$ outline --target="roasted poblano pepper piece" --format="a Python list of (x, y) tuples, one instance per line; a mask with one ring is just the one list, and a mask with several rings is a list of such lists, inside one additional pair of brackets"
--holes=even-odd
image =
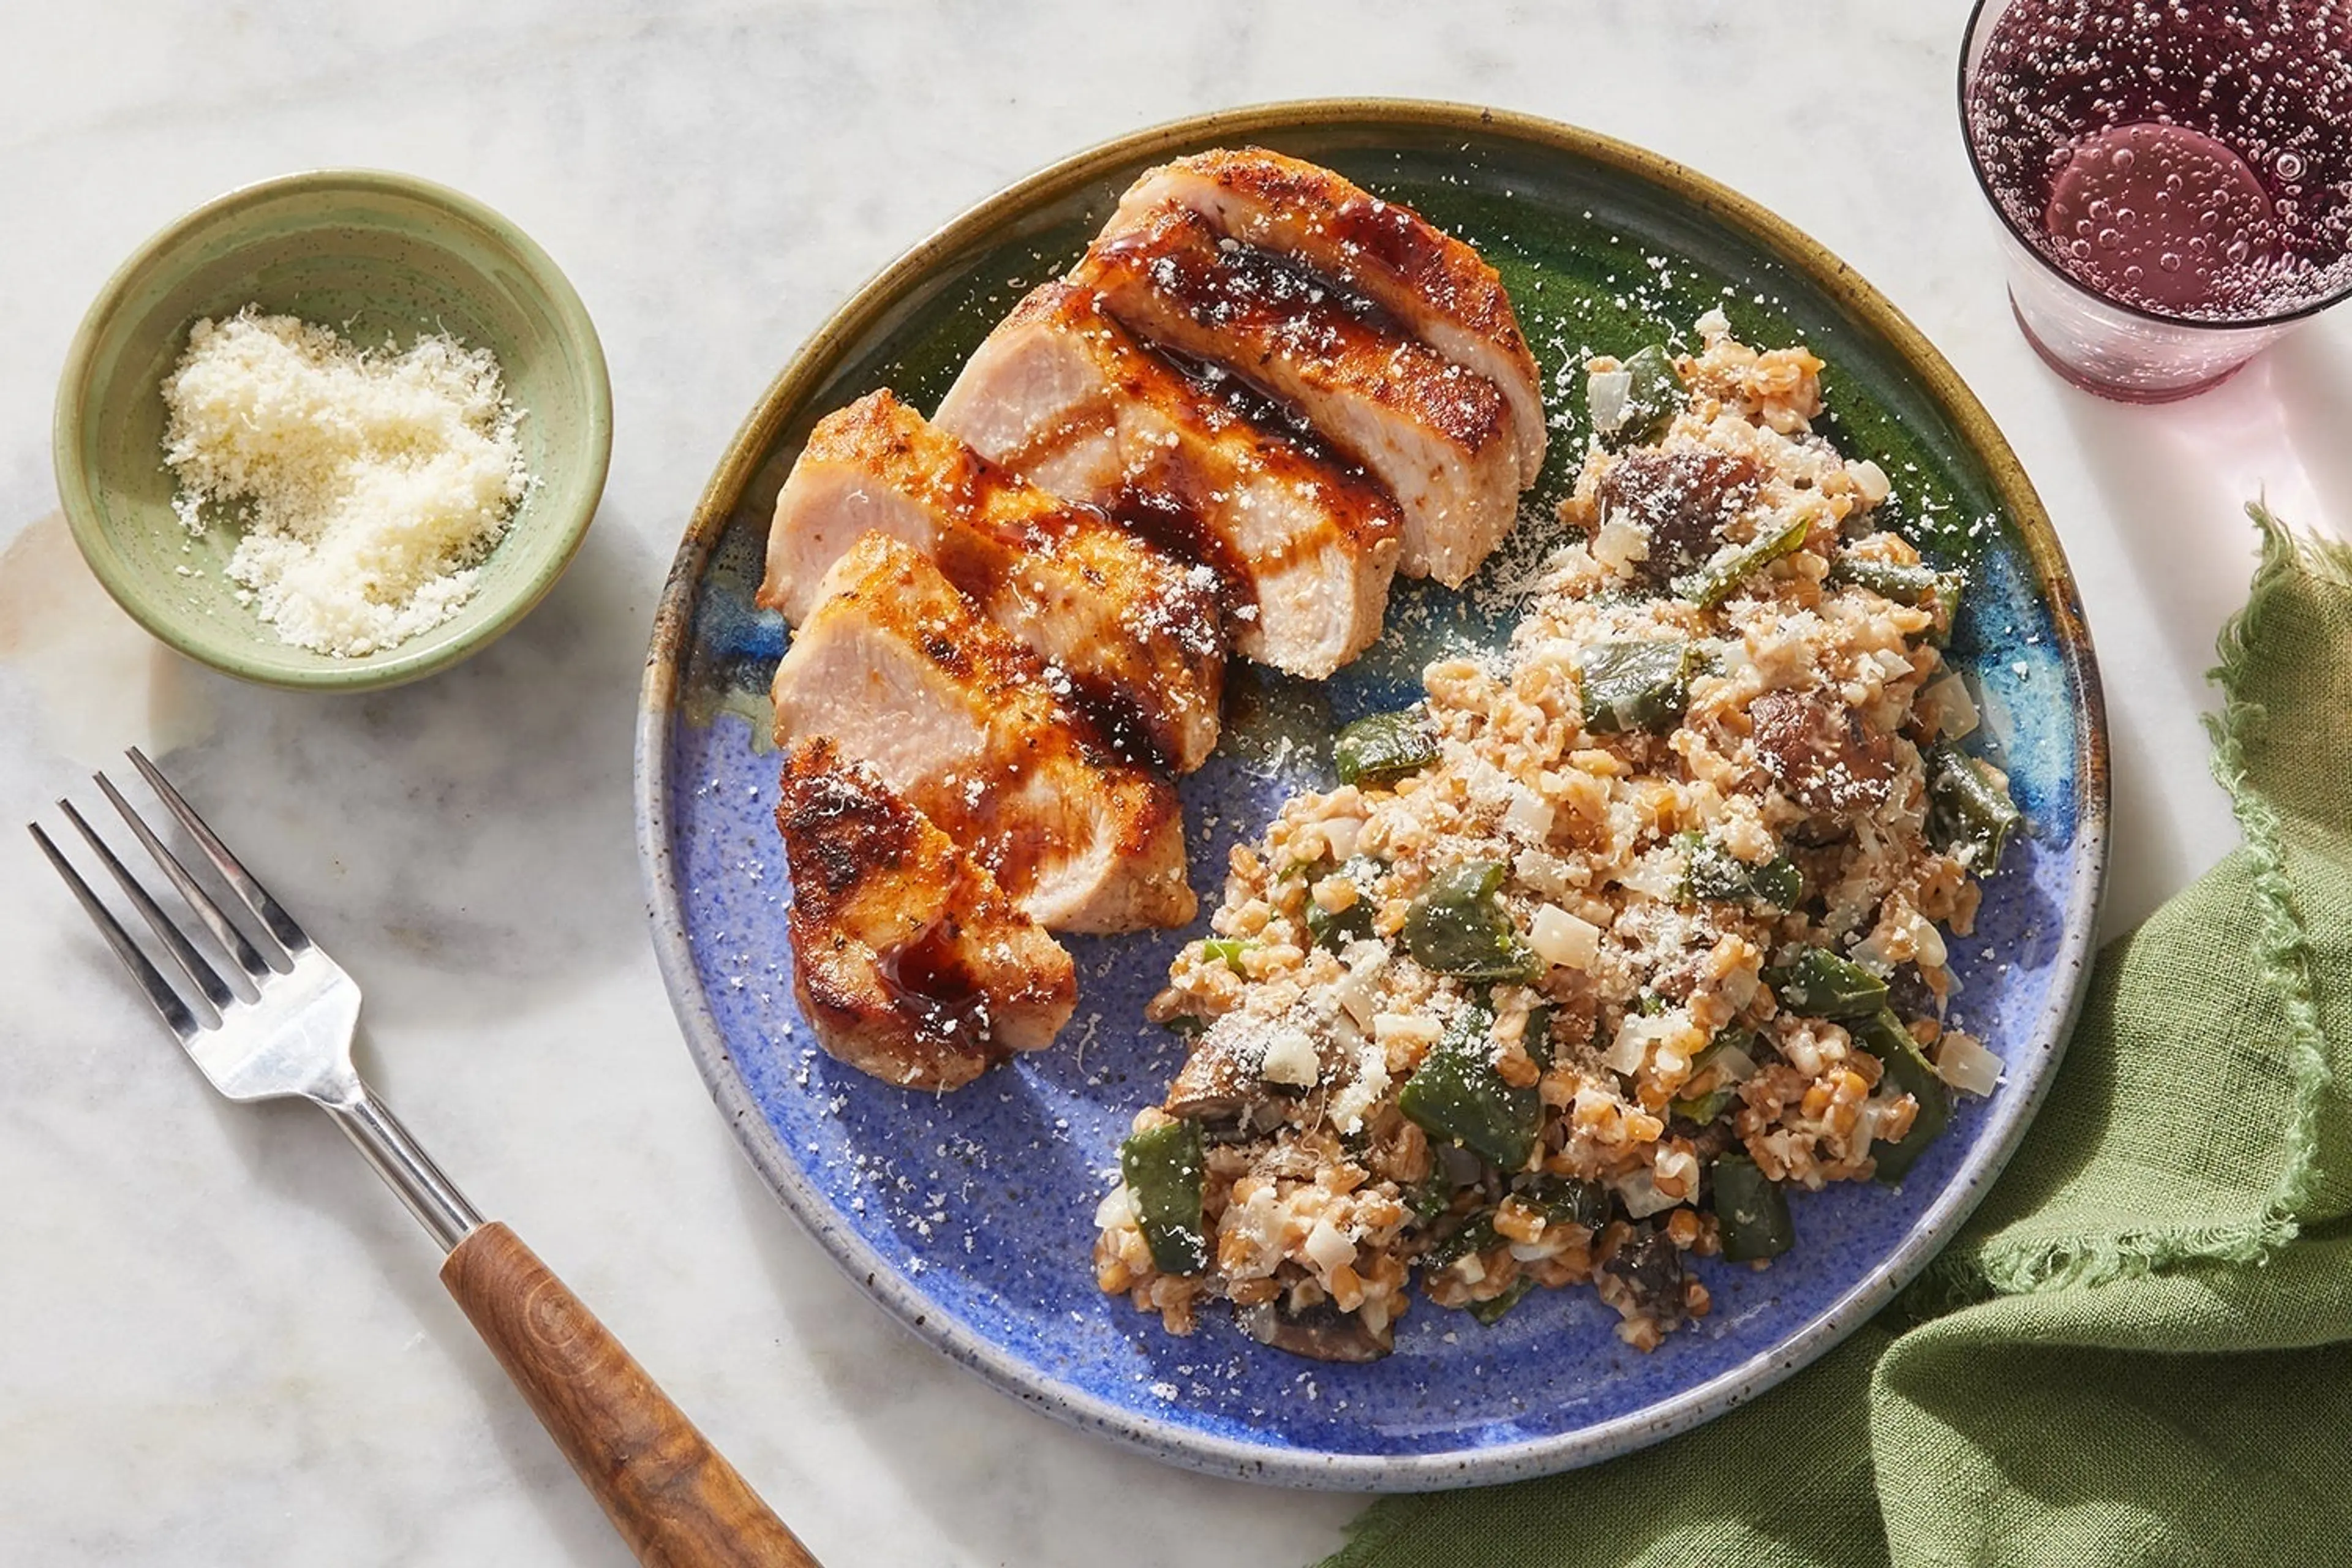
[(1334, 760), (1340, 783), (1348, 784), (1387, 784), (1432, 765), (1440, 754), (1434, 739), (1429, 732), (1425, 714), (1416, 707), (1397, 711), (1371, 714), (1340, 729), (1334, 740)]
[(1130, 1135), (1120, 1146), (1120, 1168), (1139, 1225), (1156, 1268), (1167, 1274), (1187, 1275), (1203, 1272), (1209, 1260), (1202, 1205), (1203, 1143), (1200, 1122), (1181, 1118)]
[(1334, 912), (1324, 909), (1310, 899), (1306, 908), (1305, 921), (1311, 938), (1318, 946), (1335, 952), (1353, 942), (1370, 935), (1374, 910), (1370, 901), (1360, 899), (1346, 910)]
[(1435, 1243), (1423, 1258), (1423, 1265), (1432, 1271), (1444, 1268), (1474, 1253), (1483, 1253), (1501, 1244), (1501, 1238), (1493, 1223), (1493, 1212), (1490, 1208), (1470, 1215)]
[(1895, 602), (1936, 613), (1938, 621), (1932, 640), (1939, 645), (1948, 640), (1967, 581), (1965, 573), (1956, 570), (1940, 571), (1925, 563), (1893, 563), (1843, 552), (1832, 561), (1830, 579), (1863, 587)]
[(1717, 1120), (1737, 1099), (1737, 1088), (1726, 1085), (1697, 1096), (1675, 1099), (1669, 1102), (1669, 1113), (1705, 1127)]
[(1550, 1030), (1555, 1009), (1549, 1004), (1530, 1005), (1521, 1037), (1523, 1050), (1540, 1064), (1550, 1060)]
[(1938, 624), (1928, 640), (1939, 647), (1948, 645), (1956, 624), (1966, 580), (1965, 574), (1956, 570), (1939, 573), (1935, 597)]
[(1257, 944), (1246, 938), (1209, 938), (1202, 941), (1203, 954), (1208, 960), (1223, 962), (1234, 973), (1247, 975), (1242, 961), (1243, 954)]
[(1740, 902), (1757, 904), (1783, 911), (1795, 908), (1802, 897), (1802, 877), (1796, 866), (1783, 856), (1758, 865), (1743, 862), (1721, 846), (1694, 832), (1685, 832), (1677, 839), (1685, 855), (1685, 902)]
[(1800, 549), (1810, 531), (1810, 521), (1801, 516), (1747, 543), (1720, 553), (1696, 571), (1675, 579), (1672, 585), (1677, 596), (1706, 609), (1720, 605), (1745, 580), (1764, 566)]
[(1197, 1016), (1179, 1014), (1165, 1019), (1161, 1026), (1172, 1033), (1186, 1038), (1195, 1037), (1205, 1032), (1208, 1026), (1208, 1021)]
[(1842, 552), (1831, 563), (1830, 576), (1832, 581), (1859, 586), (1895, 603), (1923, 608), (1929, 605), (1937, 591), (1941, 574), (1927, 564), (1891, 562)]
[(1582, 651), (1577, 679), (1586, 728), (1597, 734), (1669, 726), (1680, 718), (1687, 703), (1687, 684), (1695, 664), (1695, 646), (1684, 639), (1603, 641)]
[(1621, 369), (1629, 378), (1622, 410), (1614, 424), (1603, 428), (1596, 422), (1595, 433), (1601, 437), (1604, 446), (1612, 450), (1654, 441), (1663, 435), (1685, 400), (1685, 387), (1664, 344), (1648, 344), (1621, 363)]
[(1464, 1146), (1507, 1174), (1526, 1166), (1540, 1131), (1542, 1106), (1535, 1087), (1517, 1088), (1504, 1081), (1493, 1063), (1492, 1011), (1473, 1004), (1462, 1008), (1440, 1042), (1429, 1051), (1398, 1095), (1399, 1110), (1434, 1138)]
[(1427, 969), (1464, 978), (1492, 983), (1526, 982), (1540, 977), (1544, 966), (1521, 940), (1496, 896), (1505, 874), (1497, 862), (1475, 861), (1457, 865), (1438, 875), (1408, 906), (1402, 934), (1409, 953)]
[[(1703, 1094), (1677, 1099), (1670, 1102), (1670, 1112), (1703, 1126), (1712, 1122), (1738, 1100), (1738, 1086), (1727, 1083)], [(1753, 1058), (1758, 1042), (1755, 1031), (1736, 1026), (1727, 1026), (1718, 1031), (1691, 1061), (1692, 1078), (1696, 1079), (1711, 1067), (1716, 1058), (1727, 1050), (1735, 1048)]]
[(1750, 1261), (1775, 1257), (1790, 1249), (1794, 1242), (1794, 1230), (1784, 1194), (1777, 1184), (1766, 1177), (1753, 1160), (1743, 1154), (1732, 1152), (1718, 1157), (1711, 1166), (1712, 1206), (1718, 1222), (1722, 1256), (1731, 1261)]
[(1866, 1016), (1884, 1006), (1889, 992), (1885, 982), (1855, 963), (1822, 948), (1807, 948), (1793, 963), (1768, 970), (1763, 976), (1784, 1009), (1801, 1016), (1843, 1019)]
[(1483, 1326), (1493, 1326), (1517, 1306), (1534, 1287), (1536, 1281), (1523, 1274), (1500, 1294), (1491, 1299), (1468, 1302), (1465, 1309), (1472, 1318)]
[(2023, 820), (2000, 773), (1979, 759), (1947, 746), (1932, 750), (1927, 765), (1929, 837), (1933, 841), (1954, 853), (1977, 876), (1989, 876), (1997, 868), (2007, 837)]
[(1897, 1183), (1920, 1155), (1948, 1125), (1952, 1109), (1951, 1092), (1910, 1034), (1892, 1010), (1882, 1009), (1848, 1026), (1854, 1040), (1885, 1064), (1885, 1085), (1897, 1092), (1912, 1095), (1919, 1110), (1903, 1140), (1874, 1145), (1877, 1178), (1882, 1182)]
[(1599, 1183), (1546, 1173), (1524, 1179), (1515, 1185), (1514, 1192), (1518, 1200), (1541, 1211), (1549, 1224), (1573, 1223), (1597, 1232), (1608, 1222), (1612, 1207), (1607, 1191)]
[(1319, 870), (1309, 874), (1309, 893), (1303, 918), (1315, 944), (1336, 952), (1349, 942), (1370, 936), (1375, 910), (1369, 891), (1381, 869), (1381, 862), (1366, 857), (1352, 858), (1342, 869), (1358, 889), (1360, 896), (1346, 909), (1336, 912), (1323, 909), (1312, 897), (1312, 886), (1328, 872)]
[(1414, 1215), (1424, 1222), (1433, 1220), (1444, 1215), (1450, 1207), (1456, 1187), (1440, 1164), (1433, 1168), (1431, 1174), (1406, 1190), (1404, 1195)]

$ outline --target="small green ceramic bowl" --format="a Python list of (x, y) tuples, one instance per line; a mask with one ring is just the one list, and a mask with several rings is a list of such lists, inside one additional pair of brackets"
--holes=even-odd
[[(582, 542), (605, 481), (611, 437), (611, 394), (600, 342), (578, 296), (545, 252), (501, 216), (455, 191), (403, 174), (339, 170), (299, 174), (237, 189), (189, 214), (148, 241), (108, 281), (75, 335), (54, 415), (54, 458), (64, 510), (79, 548), (108, 592), (154, 636), (195, 658), (236, 677), (285, 687), (342, 690), (379, 688), (422, 677), (464, 658), (510, 627), (551, 588)], [(173, 478), (163, 464), (163, 383), (198, 319), (230, 315), (248, 304), (334, 328), (354, 343), (408, 342), (440, 329), (496, 354), (509, 397), (525, 413), (519, 433), (534, 485), (481, 568), (476, 593), (453, 618), (392, 648), (360, 658), (331, 658), (286, 644), (244, 604), (223, 571), (236, 542), (227, 527), (192, 538), (173, 510)]]

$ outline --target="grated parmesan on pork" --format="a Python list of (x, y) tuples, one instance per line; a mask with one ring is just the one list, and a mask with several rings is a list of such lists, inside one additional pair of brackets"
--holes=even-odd
[(211, 513), (233, 515), (243, 530), (226, 573), (285, 642), (334, 657), (360, 657), (393, 647), (453, 616), (476, 592), (479, 563), (499, 539), (530, 484), (517, 436), (521, 412), (507, 398), (495, 356), (439, 332), (403, 351), (358, 349), (331, 329), (249, 307), (231, 318), (197, 321), (185, 352), (162, 387), (168, 416), (164, 459), (181, 486), (173, 506), (191, 532), (205, 533)]

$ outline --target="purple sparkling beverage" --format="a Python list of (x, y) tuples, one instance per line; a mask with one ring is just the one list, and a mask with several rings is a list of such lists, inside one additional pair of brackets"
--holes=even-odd
[[(2218, 379), (2252, 351), (2226, 336), (2226, 329), (2267, 327), (2327, 304), (2352, 288), (2352, 7), (2335, 0), (2018, 0), (1980, 5), (1963, 67), (1963, 113), (1971, 151), (1988, 193), (2017, 241), (2112, 310), (2091, 322), (2049, 319), (2062, 296), (2034, 284), (2011, 289), (2029, 335), (2061, 371), (2095, 389), (2127, 396), (2176, 396)], [(2141, 350), (2198, 344), (2182, 365), (2128, 366), (2135, 333)], [(2225, 335), (2167, 332), (2176, 322), (2225, 330)]]

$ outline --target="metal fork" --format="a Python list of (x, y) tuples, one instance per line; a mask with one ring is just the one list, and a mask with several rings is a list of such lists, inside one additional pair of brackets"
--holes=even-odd
[(362, 991), (247, 871), (150, 760), (134, 747), (128, 757), (258, 930), (249, 937), (101, 772), (94, 781), (245, 984), (242, 994), (163, 910), (68, 800), (58, 805), (143, 921), (194, 997), (173, 983), (117, 920), (37, 823), (28, 830), (172, 1033), (217, 1090), (235, 1101), (299, 1097), (322, 1106), (446, 1252), (440, 1278), (641, 1562), (670, 1568), (751, 1564), (817, 1568), (803, 1547), (592, 1313), (502, 1223), (487, 1222), (356, 1072), (351, 1052)]

